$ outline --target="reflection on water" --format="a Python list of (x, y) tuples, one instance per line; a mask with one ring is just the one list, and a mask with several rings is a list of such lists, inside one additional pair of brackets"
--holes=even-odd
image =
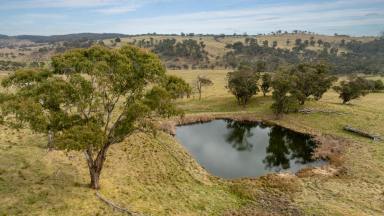
[(246, 150), (251, 151), (253, 146), (252, 143), (249, 142), (249, 138), (253, 136), (253, 134), (251, 131), (252, 128), (256, 126), (255, 124), (251, 123), (242, 123), (238, 121), (225, 120), (227, 123), (227, 128), (228, 128), (230, 132), (228, 132), (226, 137), (226, 141), (232, 145), (236, 150), (241, 151)]
[(304, 167), (322, 165), (324, 161), (313, 160), (312, 156), (316, 143), (309, 137), (278, 126), (268, 126), (258, 123), (240, 122), (229, 120), (215, 120), (207, 123), (189, 125), (177, 127), (176, 136), (198, 162), (210, 172), (215, 175), (225, 178), (229, 178), (250, 177), (263, 175), (272, 172), (278, 172), (283, 170), (295, 172)]

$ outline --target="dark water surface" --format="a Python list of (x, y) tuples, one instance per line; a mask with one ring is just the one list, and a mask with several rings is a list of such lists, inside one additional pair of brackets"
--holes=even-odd
[(296, 172), (304, 167), (321, 165), (326, 162), (312, 159), (313, 152), (316, 147), (316, 143), (309, 136), (297, 133), (287, 129), (277, 126), (269, 126), (259, 123), (248, 123), (229, 120), (215, 120), (210, 122), (182, 126), (178, 126), (176, 130), (176, 137), (187, 149), (190, 153), (198, 162), (202, 166), (213, 175), (229, 179), (244, 177), (254, 177), (264, 175), (268, 173), (284, 171)]

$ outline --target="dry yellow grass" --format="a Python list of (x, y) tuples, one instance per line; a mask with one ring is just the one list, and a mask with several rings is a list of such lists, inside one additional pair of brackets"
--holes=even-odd
[[(211, 115), (225, 112), (233, 114), (246, 113), (260, 119), (267, 119), (292, 129), (319, 134), (328, 134), (346, 139), (351, 143), (346, 149), (341, 174), (337, 176), (318, 175), (301, 178), (294, 177), (289, 185), (283, 180), (287, 177), (261, 178), (253, 180), (229, 182), (217, 179), (205, 172), (171, 136), (161, 133), (156, 136), (137, 134), (111, 149), (101, 178), (102, 194), (122, 206), (150, 215), (219, 215), (230, 210), (235, 211), (259, 213), (287, 213), (279, 207), (288, 205), (291, 212), (300, 212), (306, 215), (381, 215), (384, 211), (384, 142), (374, 142), (343, 131), (342, 126), (349, 124), (367, 131), (384, 135), (384, 93), (373, 93), (353, 102), (349, 105), (341, 105), (336, 92), (328, 91), (321, 100), (308, 102), (305, 107), (320, 109), (327, 109), (346, 113), (342, 115), (318, 113), (312, 114), (290, 114), (279, 120), (275, 120), (269, 108), (272, 102), (270, 96), (264, 97), (260, 96), (254, 97), (248, 107), (244, 109), (237, 106), (234, 97), (229, 94), (225, 88), (225, 70), (204, 71), (195, 71), (170, 71), (169, 73), (185, 78), (189, 82), (193, 82), (197, 75), (205, 75), (213, 80), (214, 85), (206, 88), (201, 101), (196, 98), (182, 99), (177, 103), (186, 110), (187, 116), (199, 113)], [(120, 215), (96, 198), (93, 191), (86, 187), (88, 176), (86, 165), (81, 153), (73, 152), (67, 153), (59, 151), (47, 152), (44, 147), (46, 142), (45, 137), (26, 130), (17, 131), (1, 127), (0, 140), (0, 213), (7, 215)], [(256, 199), (251, 205), (249, 200)], [(260, 204), (260, 200), (268, 201)]]

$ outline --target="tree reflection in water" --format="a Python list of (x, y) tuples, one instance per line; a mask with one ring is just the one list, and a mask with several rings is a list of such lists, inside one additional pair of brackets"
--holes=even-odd
[(230, 120), (226, 120), (228, 130), (229, 129), (230, 129), (226, 137), (226, 141), (232, 145), (235, 149), (239, 151), (243, 151), (248, 150), (246, 151), (251, 151), (253, 146), (252, 143), (250, 143), (248, 139), (253, 136), (251, 129), (257, 126), (257, 123), (245, 122), (236, 121)]
[(304, 164), (315, 161), (311, 158), (316, 145), (316, 144), (309, 136), (294, 132), (290, 130), (280, 127), (272, 127), (269, 136), (269, 144), (266, 150), (266, 156), (263, 162), (268, 169), (274, 169), (278, 171), (282, 169), (290, 169), (290, 162)]
[(252, 151), (253, 147), (253, 143), (249, 139), (253, 136), (252, 129), (259, 126), (262, 129), (267, 128), (271, 128), (269, 135), (269, 143), (266, 149), (266, 157), (262, 160), (266, 168), (272, 170), (279, 171), (283, 169), (288, 169), (291, 167), (290, 163), (307, 164), (305, 163), (313, 162), (312, 155), (315, 148), (316, 144), (310, 137), (281, 127), (275, 126), (270, 127), (263, 124), (248, 122), (243, 122), (230, 120), (226, 120), (227, 127), (228, 131), (226, 135), (226, 141), (234, 148), (238, 151)]

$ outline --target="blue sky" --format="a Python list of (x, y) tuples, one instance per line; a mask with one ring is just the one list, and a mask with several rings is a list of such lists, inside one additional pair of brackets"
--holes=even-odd
[(273, 0), (267, 1), (249, 0), (118, 0), (0, 0), (0, 34), (15, 35), (25, 34), (48, 35), (87, 32), (104, 33), (102, 32), (136, 34), (152, 32), (163, 33), (193, 32), (198, 33), (223, 33), (230, 34), (247, 32), (248, 34), (267, 33), (278, 30), (305, 30), (325, 34), (377, 35), (384, 30), (384, 0), (321, 0), (317, 1), (309, 0)]

